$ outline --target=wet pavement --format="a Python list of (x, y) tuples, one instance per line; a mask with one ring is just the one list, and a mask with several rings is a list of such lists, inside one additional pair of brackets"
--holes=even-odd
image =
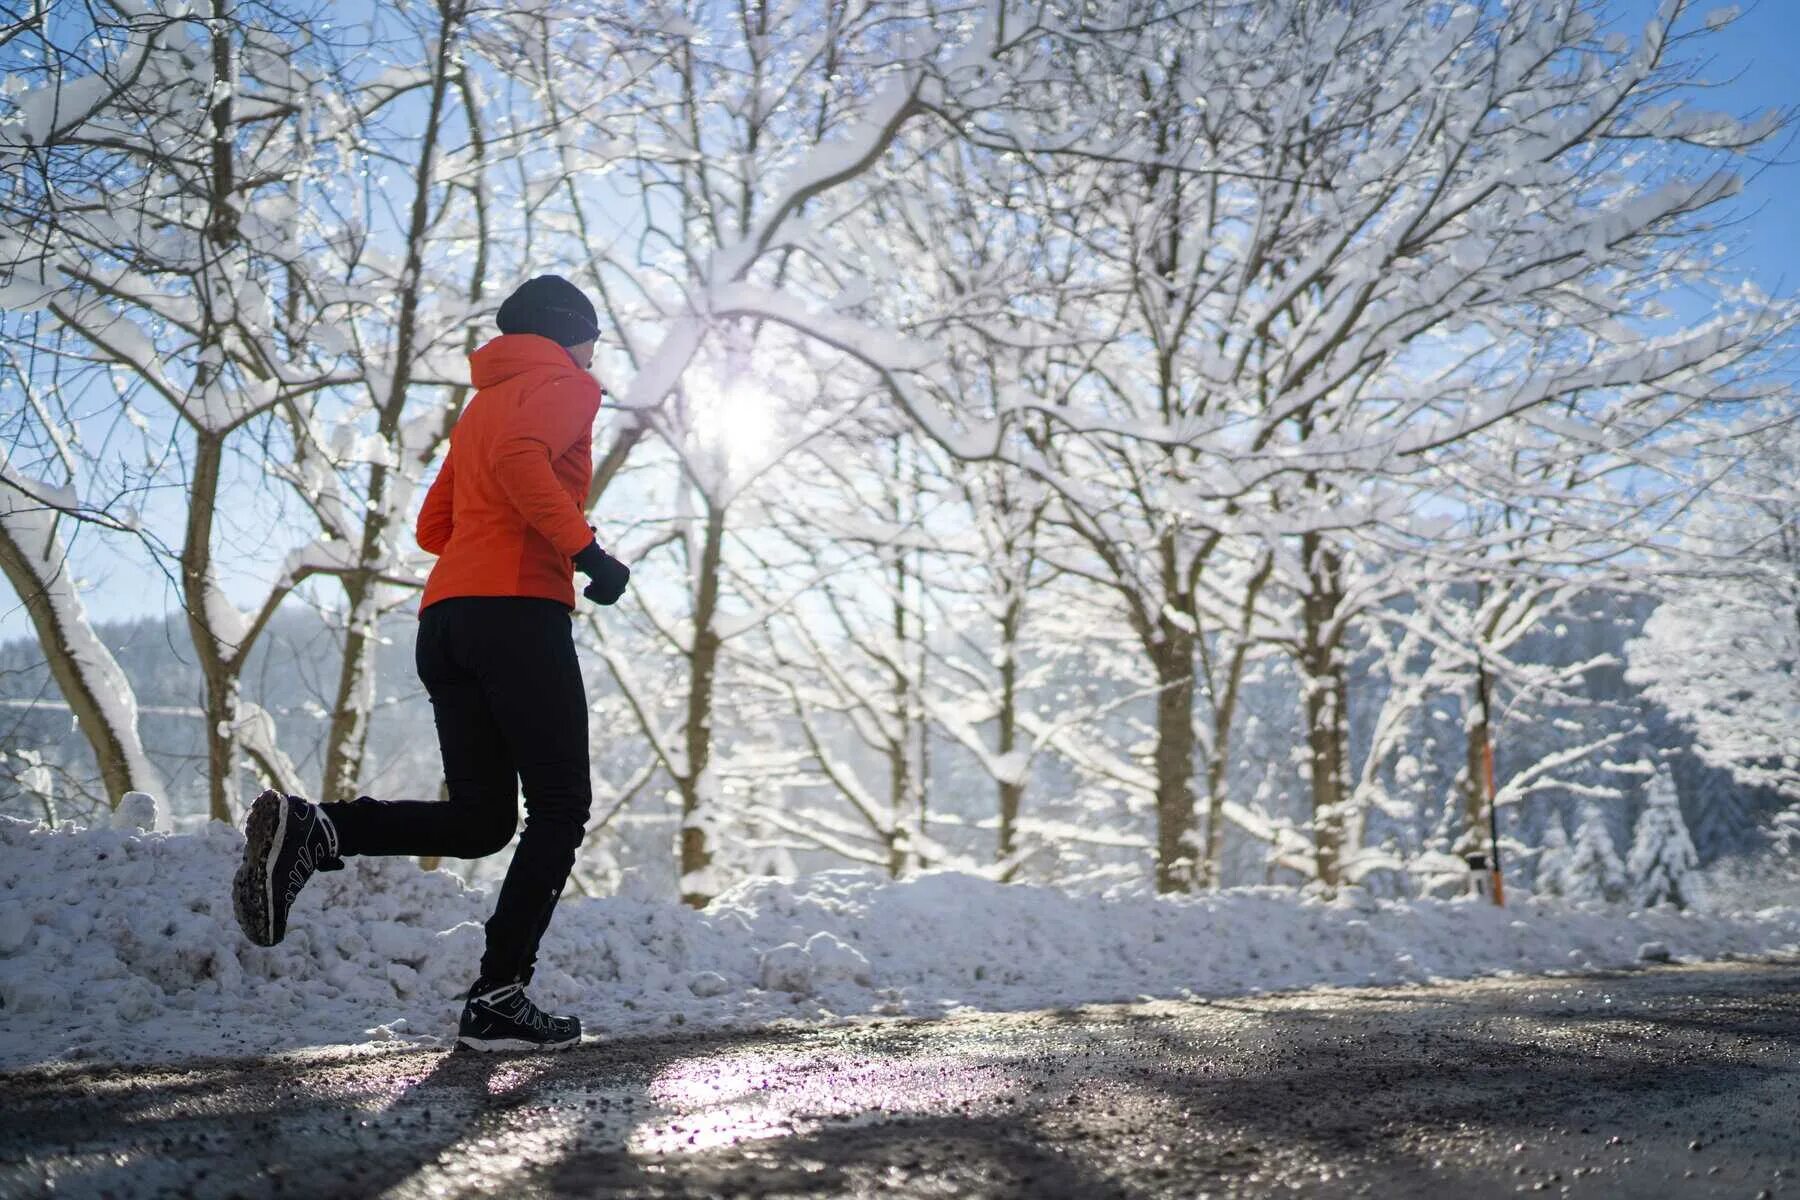
[(1522, 1192), (1582, 1196), (1800, 1196), (1800, 966), (1729, 964), (1595, 976), (1160, 1003), (739, 1034), (596, 1042), (564, 1055), (533, 1057), (414, 1051), (351, 1054), (332, 1051), (166, 1067), (57, 1069), (0, 1074), (0, 1196), (452, 1196), (807, 1197), (1498, 1196)]

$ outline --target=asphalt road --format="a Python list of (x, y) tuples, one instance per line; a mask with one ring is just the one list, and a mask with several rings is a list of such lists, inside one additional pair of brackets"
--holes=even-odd
[(846, 1028), (594, 1043), (562, 1056), (529, 1057), (412, 1051), (357, 1055), (334, 1051), (163, 1068), (85, 1068), (0, 1074), (0, 1195), (119, 1196), (1016, 1196), (1020, 1197), (1285, 1196), (1473, 1197), (1535, 1192), (1581, 1196), (1800, 1196), (1800, 966), (1669, 967), (1598, 977), (1481, 982), (1419, 989), (1335, 990), (1252, 998), (861, 1024)]

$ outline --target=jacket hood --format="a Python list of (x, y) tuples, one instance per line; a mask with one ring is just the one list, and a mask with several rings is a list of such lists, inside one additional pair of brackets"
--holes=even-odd
[(586, 375), (565, 348), (549, 338), (534, 334), (505, 334), (492, 339), (470, 354), (471, 382), (478, 389), (496, 386), (525, 373), (548, 370)]

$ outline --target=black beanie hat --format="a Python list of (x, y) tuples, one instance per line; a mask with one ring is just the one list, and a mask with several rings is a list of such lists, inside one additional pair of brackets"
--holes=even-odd
[(599, 330), (596, 309), (576, 285), (557, 275), (541, 275), (528, 280), (517, 288), (501, 305), (497, 314), (497, 324), (502, 334), (532, 334), (547, 337), (566, 348), (597, 339)]

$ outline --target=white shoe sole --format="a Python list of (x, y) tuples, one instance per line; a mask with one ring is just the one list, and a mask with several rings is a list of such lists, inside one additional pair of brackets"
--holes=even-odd
[(457, 1040), (460, 1046), (480, 1052), (551, 1052), (568, 1050), (578, 1044), (579, 1039), (548, 1043), (540, 1043), (519, 1039), (479, 1039), (460, 1035)]
[[(289, 805), (278, 793), (265, 792), (257, 798), (246, 821), (246, 857), (234, 880), (234, 905), (240, 924), (249, 940), (260, 946), (273, 946), (278, 940), (274, 935), (275, 913), (275, 870), (280, 848), (284, 843)], [(277, 797), (274, 807), (273, 830), (269, 829), (270, 820), (258, 808), (258, 802), (271, 793)]]

